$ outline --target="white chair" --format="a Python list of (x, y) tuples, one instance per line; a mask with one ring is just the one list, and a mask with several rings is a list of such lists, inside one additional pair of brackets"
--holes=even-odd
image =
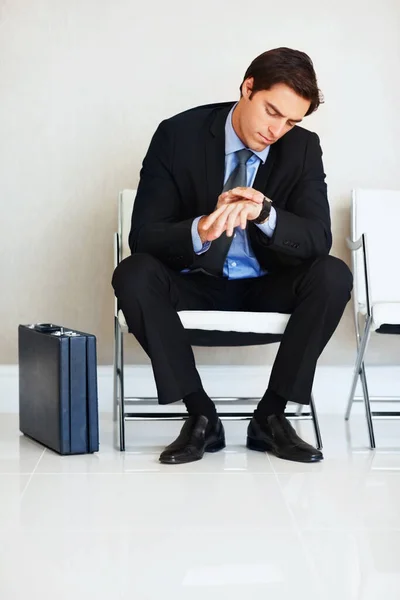
[[(397, 270), (392, 270), (397, 261), (399, 253), (400, 191), (355, 189), (352, 193), (351, 220), (351, 238), (347, 243), (352, 252), (352, 264), (354, 279), (353, 301), (354, 305), (354, 317), (357, 347), (357, 355), (354, 373), (345, 419), (349, 419), (353, 401), (364, 401), (371, 448), (376, 448), (373, 424), (373, 417), (400, 417), (400, 413), (371, 411), (371, 401), (395, 401), (400, 399), (394, 396), (369, 396), (364, 359), (371, 333), (400, 333), (400, 281)], [(359, 376), (362, 384), (363, 396), (354, 396)]]
[[(189, 332), (189, 338), (192, 344), (197, 346), (238, 345), (242, 346), (280, 341), (289, 319), (290, 315), (278, 313), (261, 313), (222, 311), (182, 311), (178, 313), (184, 326)], [(114, 377), (114, 420), (119, 419), (120, 450), (125, 451), (125, 424), (127, 420), (151, 418), (164, 419), (182, 417), (182, 413), (164, 413), (154, 398), (152, 412), (127, 412), (126, 407), (129, 403), (138, 406), (138, 401), (124, 394), (124, 366), (123, 335), (129, 331), (123, 314), (115, 299), (115, 312), (114, 316), (115, 330)], [(131, 254), (128, 242), (132, 213), (136, 192), (135, 190), (125, 190), (119, 193), (118, 212), (118, 230), (114, 237), (114, 262), (116, 267), (120, 261)], [(322, 448), (322, 443), (317, 415), (315, 409), (314, 400), (311, 395), (310, 410), (303, 413), (301, 404), (296, 413), (287, 413), (287, 416), (297, 419), (312, 419), (318, 448)], [(219, 410), (219, 416), (230, 418), (251, 418), (253, 412), (224, 412)], [(143, 406), (147, 407), (149, 403), (144, 401)]]

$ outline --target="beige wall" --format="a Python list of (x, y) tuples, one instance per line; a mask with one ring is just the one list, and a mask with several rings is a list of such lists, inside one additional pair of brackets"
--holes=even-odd
[[(239, 1), (204, 0), (200, 3), (177, 0), (138, 3), (134, 0), (0, 0), (0, 198), (1, 208), (0, 231), (1, 314), (0, 365), (17, 362), (17, 323), (53, 321), (92, 332), (98, 336), (100, 364), (112, 362), (112, 234), (115, 227), (117, 190), (136, 186), (141, 161), (159, 120), (196, 104), (235, 99), (244, 70), (255, 56), (268, 48), (285, 45), (305, 50), (312, 56), (327, 103), (307, 121), (307, 127), (318, 132), (322, 141), (331, 202), (335, 241), (333, 253), (348, 260), (343, 241), (348, 231), (349, 192), (353, 186), (400, 188), (400, 80), (400, 3), (396, 0), (381, 0), (368, 7), (364, 0), (337, 0), (333, 3), (316, 0), (273, 2), (267, 0)], [(349, 364), (353, 359), (352, 326), (349, 310), (321, 360), (325, 364)], [(229, 351), (202, 351), (197, 354), (202, 362), (238, 362), (259, 363), (272, 357), (271, 350), (258, 348)], [(400, 343), (392, 338), (389, 348), (380, 341), (374, 343), (373, 359), (396, 363)], [(129, 356), (144, 362), (142, 351), (133, 348)]]

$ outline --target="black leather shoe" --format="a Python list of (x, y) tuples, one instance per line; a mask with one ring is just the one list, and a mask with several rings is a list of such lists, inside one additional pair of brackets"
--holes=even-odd
[(263, 452), (269, 452), (280, 458), (293, 461), (310, 463), (319, 461), (323, 459), (323, 453), (301, 439), (284, 415), (271, 415), (266, 418), (265, 423), (261, 424), (253, 417), (249, 424), (247, 434), (247, 447), (250, 449)]
[(225, 447), (225, 433), (222, 423), (219, 418), (217, 422), (206, 435), (208, 420), (206, 416), (190, 416), (185, 422), (177, 439), (162, 452), (159, 459), (161, 463), (170, 464), (180, 464), (200, 460), (203, 456), (205, 452), (217, 452)]

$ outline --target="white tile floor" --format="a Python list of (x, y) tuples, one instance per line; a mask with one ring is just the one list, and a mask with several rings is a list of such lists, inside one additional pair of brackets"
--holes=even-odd
[[(94, 455), (62, 457), (19, 435), (16, 415), (0, 415), (0, 600), (95, 600), (112, 599), (157, 600), (233, 600), (257, 597), (274, 600), (389, 600), (400, 599), (400, 421), (376, 421), (377, 452), (368, 451), (365, 419), (355, 416), (347, 429), (341, 417), (321, 417), (325, 461), (314, 466), (291, 463), (246, 450), (244, 443), (247, 422), (225, 422), (228, 444), (227, 450), (185, 466), (166, 466), (158, 464), (158, 454), (175, 437), (181, 426), (181, 422), (136, 422), (127, 424), (127, 453), (116, 451), (111, 416), (101, 420), (101, 452)], [(297, 423), (298, 433), (313, 443), (311, 423)]]

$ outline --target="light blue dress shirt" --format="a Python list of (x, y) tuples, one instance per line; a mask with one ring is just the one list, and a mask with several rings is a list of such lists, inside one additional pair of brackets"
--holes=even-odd
[[(228, 254), (224, 264), (223, 275), (230, 279), (239, 279), (259, 277), (267, 273), (261, 267), (251, 247), (246, 230), (236, 227)], [(237, 165), (237, 157), (235, 153), (239, 150), (246, 148), (235, 132), (232, 123), (232, 114), (236, 104), (231, 110), (227, 118), (225, 128), (225, 167), (224, 184)], [(260, 164), (266, 161), (269, 151), (269, 145), (262, 151), (253, 153), (246, 165), (247, 177), (247, 187), (252, 187)], [(207, 251), (212, 242), (202, 243), (198, 231), (198, 223), (201, 217), (197, 217), (193, 222), (191, 230), (194, 250), (196, 254), (201, 254)], [(276, 224), (276, 210), (271, 206), (270, 218), (266, 223), (257, 225), (266, 236), (272, 237)]]

